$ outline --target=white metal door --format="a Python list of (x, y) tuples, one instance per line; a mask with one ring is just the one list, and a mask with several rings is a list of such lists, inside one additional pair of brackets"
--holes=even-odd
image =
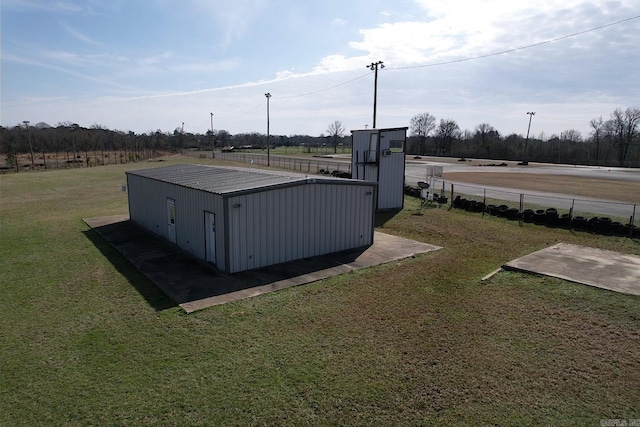
[(171, 242), (176, 243), (176, 235), (175, 224), (176, 220), (175, 209), (175, 202), (173, 199), (167, 198), (167, 232), (168, 238)]
[(215, 214), (210, 212), (205, 212), (205, 227), (206, 239), (205, 243), (206, 247), (206, 261), (216, 265), (216, 237), (215, 218)]

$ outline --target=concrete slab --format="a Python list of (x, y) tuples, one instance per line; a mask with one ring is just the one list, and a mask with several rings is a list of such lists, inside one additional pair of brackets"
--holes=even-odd
[(601, 288), (632, 295), (640, 295), (640, 257), (576, 245), (560, 243), (509, 262), (502, 268), (546, 275)]
[(83, 219), (85, 223), (127, 258), (136, 268), (150, 279), (167, 295), (188, 313), (208, 307), (255, 296), (293, 286), (301, 285), (352, 271), (401, 259), (436, 250), (440, 247), (381, 233), (376, 231), (372, 247), (355, 249), (276, 265), (230, 275), (221, 273), (213, 266), (198, 259), (183, 251), (173, 244), (135, 225), (127, 215)]

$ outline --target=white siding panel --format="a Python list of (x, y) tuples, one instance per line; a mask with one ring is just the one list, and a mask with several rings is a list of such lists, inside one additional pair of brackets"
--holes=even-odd
[[(374, 186), (323, 184), (309, 184), (234, 197), (229, 198), (229, 208), (232, 212), (229, 223), (230, 231), (230, 273), (343, 250), (372, 244), (373, 193)], [(236, 204), (241, 204), (239, 208), (231, 208)]]
[(176, 216), (176, 245), (201, 259), (206, 259), (206, 246), (205, 211), (216, 214), (216, 265), (223, 270), (228, 266), (230, 273), (372, 244), (372, 238), (375, 186), (323, 183), (312, 183), (230, 197), (226, 203), (228, 211), (224, 211), (225, 203), (222, 196), (198, 190), (134, 175), (128, 175), (130, 218), (143, 227), (167, 239), (166, 198), (175, 200)]
[(403, 153), (391, 153), (393, 154), (382, 158), (380, 166), (381, 174), (378, 190), (379, 191), (378, 204), (378, 209), (387, 209), (400, 208), (403, 206), (404, 190), (404, 168), (405, 166)]
[[(130, 214), (132, 220), (146, 229), (166, 239), (168, 238), (167, 225), (166, 201), (168, 197), (175, 201), (176, 223), (176, 245), (199, 258), (206, 259), (206, 240), (204, 218), (204, 210), (216, 214), (216, 228), (223, 231), (226, 225), (221, 196), (198, 190), (188, 188), (135, 175), (128, 175)], [(216, 236), (216, 262), (217, 266), (223, 266), (225, 261), (224, 240), (224, 233), (218, 232)]]
[[(258, 213), (259, 219), (256, 223), (258, 224), (258, 231), (256, 234), (260, 237), (259, 244), (259, 252), (255, 254), (257, 266), (266, 260), (265, 265), (268, 265), (269, 252), (269, 240), (272, 232), (268, 226), (268, 212), (260, 210)], [(259, 201), (255, 209), (260, 209), (268, 203), (267, 198), (268, 192), (262, 192), (257, 194)]]
[[(375, 181), (379, 183), (377, 198), (378, 200), (377, 209), (389, 209), (402, 208), (404, 200), (404, 153), (398, 152), (393, 152), (389, 155), (382, 155), (382, 151), (389, 149), (391, 141), (401, 141), (406, 142), (406, 128), (399, 128), (395, 129), (374, 129), (353, 131), (352, 136), (353, 150), (352, 163), (353, 177), (369, 181)], [(372, 135), (379, 132), (379, 144), (380, 152), (378, 158), (378, 164), (362, 164), (372, 136)]]

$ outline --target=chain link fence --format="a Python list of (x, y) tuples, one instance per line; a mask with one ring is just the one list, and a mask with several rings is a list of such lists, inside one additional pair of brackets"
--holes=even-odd
[(342, 174), (347, 174), (351, 178), (351, 163), (331, 161), (330, 159), (318, 158), (311, 159), (276, 156), (269, 156), (269, 160), (265, 155), (260, 154), (242, 153), (216, 153), (216, 157), (221, 159), (238, 162), (253, 164), (267, 165), (267, 161), (270, 166), (306, 173), (323, 174), (331, 174), (335, 175)]
[(434, 192), (448, 197), (451, 207), (479, 213), (483, 215), (488, 214), (527, 223), (593, 231), (605, 234), (628, 235), (632, 236), (640, 234), (638, 230), (640, 223), (640, 213), (638, 204), (586, 198), (574, 198), (538, 193), (524, 193), (499, 190), (464, 184), (447, 183), (443, 180), (438, 180), (432, 187)]
[[(586, 230), (608, 234), (636, 236), (640, 235), (640, 208), (637, 204), (586, 198), (574, 198), (538, 193), (523, 193), (515, 191), (499, 190), (464, 184), (447, 182), (442, 179), (442, 167), (438, 167), (428, 174), (427, 180), (430, 185), (428, 194), (431, 200), (447, 201), (452, 208), (458, 208), (473, 212), (504, 217), (519, 222)], [(270, 156), (269, 162), (271, 166), (306, 173), (323, 174), (351, 174), (351, 164), (319, 158), (310, 159), (274, 156)], [(267, 165), (267, 155), (244, 153), (216, 153), (216, 157), (226, 160), (254, 164)], [(419, 190), (413, 195), (420, 196)]]

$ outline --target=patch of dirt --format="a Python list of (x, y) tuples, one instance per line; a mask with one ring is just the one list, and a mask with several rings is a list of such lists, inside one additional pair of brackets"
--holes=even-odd
[(480, 172), (452, 172), (443, 174), (444, 179), (479, 185), (498, 186), (556, 193), (568, 193), (582, 196), (623, 201), (633, 203), (640, 203), (640, 182), (591, 178), (559, 175), (528, 174), (524, 176), (518, 173)]

